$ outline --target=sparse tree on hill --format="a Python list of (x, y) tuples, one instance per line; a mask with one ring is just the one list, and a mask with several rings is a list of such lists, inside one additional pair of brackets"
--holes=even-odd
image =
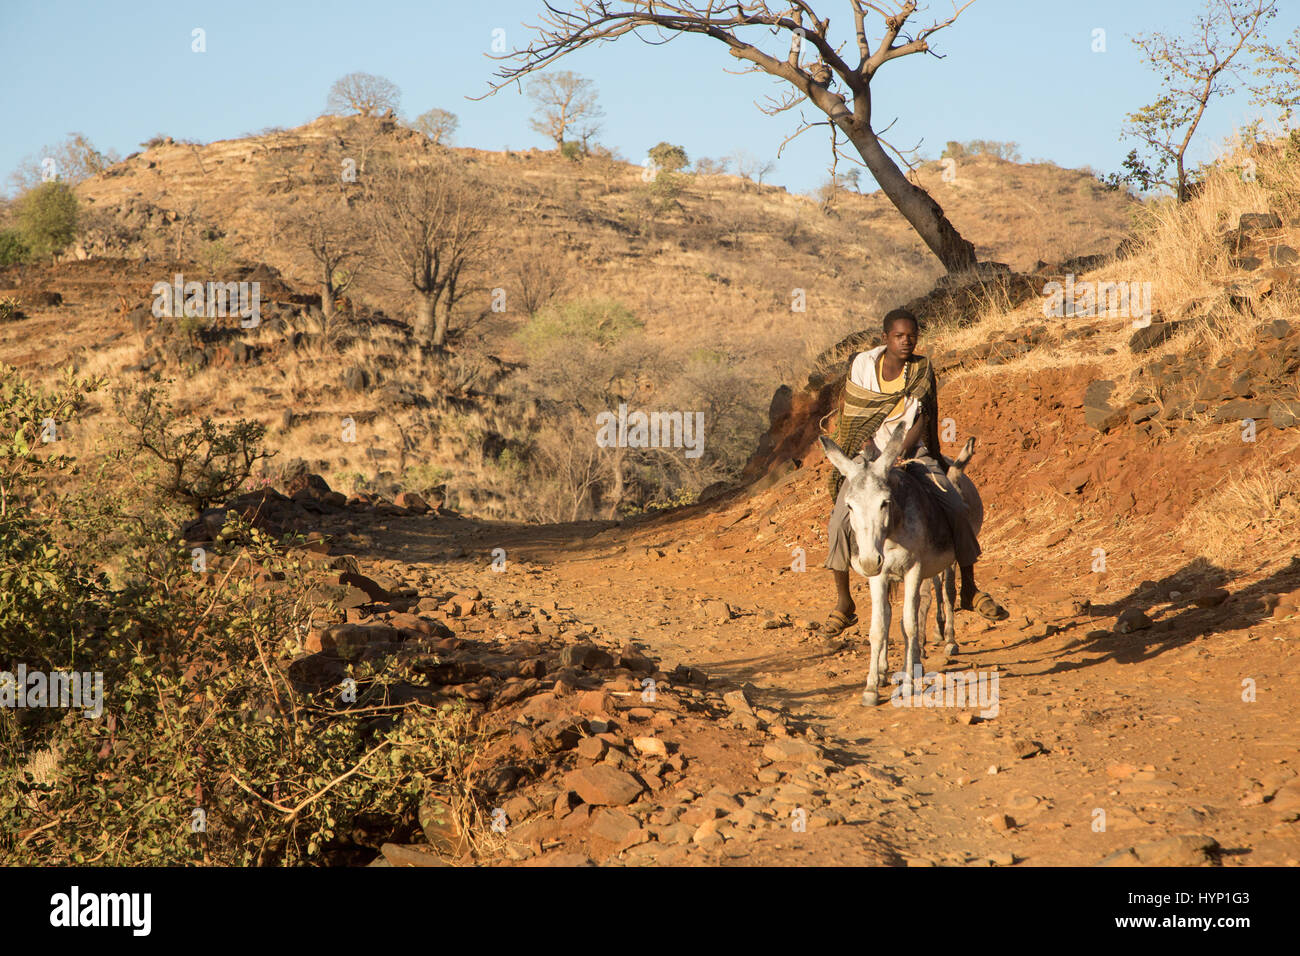
[(459, 124), (458, 118), (455, 114), (445, 110), (436, 108), (427, 111), (419, 116), (412, 124), (412, 128), (426, 135), (437, 145), (449, 144)]
[(1186, 165), (1187, 151), (1212, 98), (1234, 92), (1229, 80), (1240, 73), (1239, 55), (1276, 13), (1276, 0), (1206, 0), (1205, 10), (1197, 16), (1186, 37), (1159, 33), (1135, 37), (1133, 42), (1141, 50), (1152, 69), (1164, 77), (1164, 90), (1153, 102), (1128, 115), (1125, 124), (1126, 132), (1143, 144), (1130, 152), (1124, 163), (1126, 179), (1145, 190), (1161, 186), (1171, 188), (1180, 203), (1192, 197), (1192, 185)]
[(367, 253), (368, 245), (361, 212), (350, 207), (347, 196), (337, 191), (328, 191), (291, 212), (285, 224), (285, 229), (292, 241), (309, 254), (314, 264), (314, 278), (320, 290), (321, 308), (326, 324), (326, 334), (335, 315), (337, 301), (353, 283)]
[(10, 181), (16, 192), (24, 192), (44, 182), (55, 181), (74, 186), (102, 172), (121, 159), (114, 151), (100, 152), (83, 134), (74, 132), (69, 134), (64, 142), (44, 148), (38, 156), (25, 158), (10, 177)]
[(377, 266), (417, 295), (417, 330), (436, 348), (446, 343), (453, 310), (473, 289), (468, 282), (472, 269), (481, 263), (489, 252), (495, 228), (487, 191), (469, 179), (450, 159), (430, 159), (411, 166), (384, 165), (372, 173), (367, 183), (370, 230), (374, 241)]
[(736, 150), (728, 159), (734, 166), (738, 175), (742, 178), (761, 186), (765, 176), (770, 174), (775, 168), (775, 163), (770, 160), (761, 160), (744, 150)]
[[(832, 150), (846, 138), (887, 196), (950, 273), (976, 266), (975, 246), (961, 236), (932, 197), (903, 173), (887, 151), (902, 155), (880, 136), (874, 112), (872, 82), (884, 64), (910, 54), (932, 52), (928, 41), (936, 33), (952, 25), (973, 0), (967, 0), (947, 18), (910, 31), (908, 22), (917, 11), (916, 0), (905, 0), (891, 14), (883, 5), (865, 0), (846, 0), (853, 30), (845, 36), (830, 35), (830, 19), (817, 15), (813, 5), (824, 6), (824, 0), (795, 0), (777, 3), (759, 0), (727, 4), (701, 0), (551, 0), (530, 45), (498, 58), (518, 61), (499, 70), (490, 93), (548, 66), (577, 48), (631, 34), (659, 43), (683, 32), (704, 35), (725, 45), (733, 57), (752, 64), (750, 72), (762, 72), (788, 83), (785, 96), (764, 109), (772, 115), (808, 102), (826, 117), (818, 122), (803, 121), (794, 136), (818, 125), (832, 128)], [(846, 49), (857, 53), (855, 65), (842, 57)], [(884, 24), (868, 26), (872, 13), (879, 15)]]
[(362, 72), (355, 72), (346, 75), (335, 81), (330, 90), (327, 101), (327, 112), (339, 114), (350, 111), (367, 117), (381, 114), (388, 110), (396, 112), (400, 99), (400, 89), (386, 78)]
[(662, 141), (648, 151), (648, 155), (652, 162), (660, 169), (670, 172), (674, 172), (684, 168), (690, 163), (685, 148)]
[(597, 92), (592, 81), (567, 70), (537, 77), (528, 86), (529, 97), (537, 104), (537, 114), (530, 122), (530, 127), (535, 131), (552, 139), (558, 149), (562, 149), (572, 130), (582, 142), (585, 155), (589, 139), (600, 129), (598, 121), (604, 114), (597, 101)]

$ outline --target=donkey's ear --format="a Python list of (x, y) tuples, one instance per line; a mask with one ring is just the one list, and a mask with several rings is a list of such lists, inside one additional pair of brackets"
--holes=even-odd
[(887, 472), (902, 451), (906, 432), (906, 422), (900, 422), (888, 439), (884, 448), (874, 464), (882, 473)]
[(823, 448), (828, 459), (845, 478), (849, 478), (863, 470), (864, 466), (860, 463), (847, 457), (836, 443), (825, 435), (819, 436)]

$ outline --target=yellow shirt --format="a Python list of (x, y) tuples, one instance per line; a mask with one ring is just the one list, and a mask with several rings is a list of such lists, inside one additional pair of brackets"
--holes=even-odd
[[(906, 362), (901, 369), (897, 378), (893, 380), (886, 380), (883, 374), (883, 352), (877, 363), (877, 376), (880, 386), (880, 392), (887, 394), (903, 391), (906, 374)], [(902, 414), (906, 401), (903, 397), (886, 418), (893, 418)]]

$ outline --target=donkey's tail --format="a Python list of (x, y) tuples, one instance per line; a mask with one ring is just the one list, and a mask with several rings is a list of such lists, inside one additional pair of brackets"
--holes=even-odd
[(973, 436), (968, 439), (959, 455), (951, 463), (947, 471), (948, 479), (955, 485), (958, 479), (973, 456), (975, 444), (975, 439)]

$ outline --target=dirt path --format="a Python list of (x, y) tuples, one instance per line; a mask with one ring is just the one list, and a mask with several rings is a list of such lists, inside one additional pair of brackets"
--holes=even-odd
[[(1187, 594), (1147, 610), (1153, 625), (1126, 635), (1112, 632), (1121, 601), (1105, 602), (1101, 583), (1088, 609), (1073, 603), (1086, 597), (1049, 564), (1020, 567), (1007, 559), (1007, 533), (986, 533), (983, 583), (1007, 603), (1013, 618), (996, 626), (959, 614), (958, 657), (945, 662), (931, 632), (926, 670), (998, 674), (997, 714), (981, 720), (979, 708), (861, 706), (867, 661), (865, 633), (833, 648), (797, 624), (829, 609), (831, 584), (821, 568), (809, 478), (798, 472), (782, 484), (732, 504), (633, 525), (495, 526), (448, 518), (402, 518), (372, 529), (374, 558), (429, 564), (452, 586), (480, 588), (486, 601), (552, 608), (569, 624), (559, 635), (594, 635), (606, 647), (633, 643), (661, 661), (664, 672), (681, 662), (705, 671), (711, 687), (747, 687), (755, 709), (777, 711), (847, 773), (779, 776), (779, 786), (801, 785), (828, 808), (828, 826), (799, 831), (774, 816), (736, 840), (688, 844), (687, 860), (740, 862), (1083, 865), (1136, 845), (1153, 860), (1179, 864), (1201, 859), (1184, 843), (1159, 843), (1171, 837), (1200, 834), (1217, 840), (1223, 865), (1295, 865), (1300, 862), (1296, 778), (1300, 700), (1296, 663), (1298, 617), (1252, 612), (1254, 589), (1243, 586), (1217, 607), (1198, 608)], [(760, 777), (768, 734), (741, 731), (731, 747), (696, 753), (689, 782), (696, 798), (718, 787), (745, 804), (776, 782)], [(607, 859), (656, 863), (654, 841)], [(1300, 588), (1300, 572), (1294, 567), (1274, 574), (1273, 591)], [(790, 541), (801, 536), (807, 545), (806, 572), (792, 571)], [(495, 548), (506, 549), (505, 570), (489, 569)], [(898, 668), (902, 651), (895, 633), (890, 665)], [(1255, 701), (1242, 700), (1246, 680), (1254, 681)], [(860, 582), (860, 608), (867, 612), (869, 597)]]

